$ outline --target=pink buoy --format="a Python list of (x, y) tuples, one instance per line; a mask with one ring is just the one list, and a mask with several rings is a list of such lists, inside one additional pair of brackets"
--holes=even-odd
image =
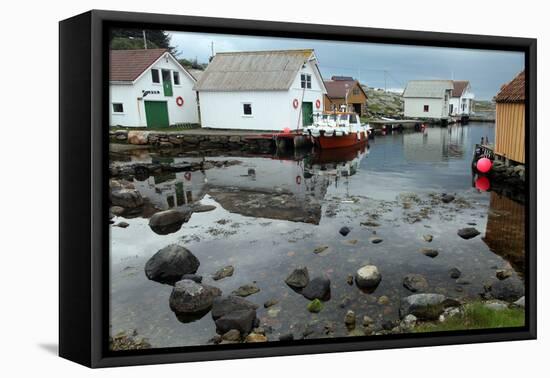
[(479, 176), (476, 180), (475, 182), (475, 186), (478, 190), (482, 191), (486, 191), (489, 190), (490, 186), (490, 182), (488, 178), (484, 176)]
[(482, 173), (486, 173), (490, 171), (492, 167), (492, 162), (490, 159), (486, 158), (482, 158), (477, 161), (476, 166), (477, 170)]
[(285, 134), (289, 134), (291, 130), (289, 129), (291, 128), (285, 127), (283, 130), (283, 131)]

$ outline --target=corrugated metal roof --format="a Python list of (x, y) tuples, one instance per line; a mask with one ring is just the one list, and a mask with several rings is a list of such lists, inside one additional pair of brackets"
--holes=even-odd
[(204, 72), (203, 70), (197, 69), (188, 69), (187, 71), (198, 81)]
[(525, 102), (525, 73), (526, 72), (522, 71), (511, 81), (503, 86), (495, 98), (496, 102), (503, 103), (510, 103)]
[(304, 49), (302, 50), (288, 50), (241, 52), (217, 53), (193, 88), (199, 91), (238, 91), (271, 90), (288, 90), (302, 65), (313, 55), (313, 49)]
[(414, 80), (408, 82), (404, 92), (403, 97), (407, 98), (443, 98), (447, 90), (453, 90), (453, 82), (450, 80)]

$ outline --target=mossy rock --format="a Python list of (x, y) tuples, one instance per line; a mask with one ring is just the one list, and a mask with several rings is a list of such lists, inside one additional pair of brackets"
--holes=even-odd
[(318, 299), (315, 299), (311, 301), (307, 306), (308, 311), (314, 313), (318, 313), (322, 310), (323, 306), (322, 302)]

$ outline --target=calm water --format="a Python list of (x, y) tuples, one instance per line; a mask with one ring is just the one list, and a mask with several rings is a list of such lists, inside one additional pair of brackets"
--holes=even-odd
[[(228, 166), (187, 173), (164, 174), (134, 181), (134, 185), (148, 200), (148, 209), (166, 209), (194, 202), (216, 206), (215, 211), (193, 214), (177, 233), (158, 235), (148, 227), (148, 211), (130, 218), (116, 217), (114, 221), (124, 220), (131, 225), (127, 228), (111, 227), (111, 333), (135, 329), (155, 347), (195, 345), (205, 344), (215, 333), (215, 325), (209, 314), (192, 323), (180, 323), (167, 304), (172, 287), (147, 280), (143, 269), (146, 262), (155, 252), (171, 243), (179, 243), (193, 252), (201, 262), (198, 274), (204, 275), (203, 283), (217, 285), (226, 295), (242, 285), (254, 282), (262, 291), (246, 298), (260, 305), (258, 312), (261, 325), (272, 327), (269, 340), (277, 340), (279, 334), (293, 332), (297, 337), (309, 323), (318, 321), (333, 328), (335, 336), (345, 336), (344, 315), (351, 308), (359, 318), (367, 314), (379, 324), (398, 319), (399, 298), (412, 294), (402, 286), (403, 277), (410, 272), (424, 275), (429, 284), (429, 292), (442, 293), (457, 299), (476, 298), (486, 282), (494, 279), (495, 269), (512, 267), (516, 273), (509, 279), (520, 280), (523, 272), (524, 250), (523, 206), (493, 192), (480, 192), (473, 187), (470, 166), (473, 145), (485, 136), (494, 141), (494, 125), (485, 123), (429, 129), (424, 133), (404, 133), (377, 137), (367, 150), (351, 150), (308, 153), (300, 157), (187, 156), (183, 154), (161, 155), (154, 151), (139, 150), (111, 155), (116, 164), (161, 160), (169, 162), (232, 161)], [(331, 297), (320, 314), (311, 314), (305, 309), (309, 301), (286, 286), (284, 280), (294, 267), (307, 266), (311, 277), (324, 275), (331, 279)], [(377, 265), (383, 278), (375, 293), (367, 294), (346, 283), (346, 278), (367, 263)], [(462, 240), (455, 232), (473, 223), (482, 235), (470, 240)], [(234, 276), (213, 282), (210, 275), (227, 264), (235, 267)], [(449, 278), (448, 269), (458, 267), (469, 284), (460, 284)], [(418, 252), (421, 247), (439, 248), (439, 256), (432, 259)], [(446, 205), (439, 201), (440, 193), (454, 193), (458, 199)], [(278, 304), (265, 310), (261, 305), (270, 298), (279, 300)], [(337, 232), (344, 225), (352, 231), (344, 238)], [(384, 240), (379, 245), (368, 242), (374, 234)], [(423, 240), (424, 234), (434, 235), (431, 244)], [(317, 255), (312, 251), (319, 246), (329, 247)], [(368, 221), (380, 223), (378, 227), (360, 225)], [(380, 296), (387, 296), (390, 301), (379, 304)], [(344, 299), (350, 303), (344, 308), (339, 307)]]

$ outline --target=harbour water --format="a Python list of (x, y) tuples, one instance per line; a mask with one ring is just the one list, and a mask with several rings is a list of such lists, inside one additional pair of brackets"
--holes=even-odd
[[(114, 165), (160, 161), (172, 164), (203, 162), (205, 169), (199, 170), (153, 174), (133, 179), (131, 185), (147, 199), (142, 211), (113, 217), (111, 231), (110, 314), (111, 334), (133, 329), (154, 347), (205, 345), (215, 334), (215, 323), (209, 314), (192, 322), (180, 322), (168, 305), (172, 286), (148, 280), (144, 272), (145, 263), (161, 248), (174, 243), (189, 249), (200, 261), (198, 272), (205, 283), (218, 287), (225, 295), (245, 284), (255, 284), (261, 291), (245, 298), (259, 305), (257, 315), (270, 341), (276, 341), (281, 334), (293, 333), (295, 337), (336, 337), (349, 335), (343, 320), (347, 311), (352, 310), (359, 316), (367, 315), (380, 327), (399, 318), (398, 310), (401, 298), (411, 294), (402, 284), (406, 274), (421, 274), (427, 282), (426, 292), (439, 293), (463, 301), (478, 298), (487, 283), (494, 279), (496, 269), (512, 269), (510, 280), (522, 281), (525, 257), (524, 205), (495, 192), (476, 190), (472, 177), (471, 162), (473, 145), (485, 136), (494, 141), (494, 123), (471, 123), (444, 128), (432, 127), (423, 132), (405, 132), (376, 137), (367, 148), (326, 151), (302, 151), (259, 156), (205, 152), (189, 154), (179, 150), (132, 150), (110, 154)], [(307, 309), (308, 300), (285, 284), (285, 278), (298, 266), (307, 266), (311, 277), (328, 277), (331, 282), (331, 294), (320, 313), (312, 314)], [(157, 211), (199, 204), (216, 206), (212, 211), (195, 213), (176, 231), (163, 236), (149, 228), (149, 217)], [(348, 277), (365, 264), (377, 265), (383, 279), (374, 292), (367, 293), (348, 283)], [(211, 278), (215, 271), (229, 264), (234, 267), (234, 275), (217, 281)], [(481, 234), (467, 241), (459, 237), (457, 230), (474, 226)], [(432, 259), (420, 252), (422, 248), (437, 249), (438, 256)], [(452, 267), (463, 272), (459, 280), (448, 277)], [(448, 203), (441, 200), (442, 194), (452, 194), (456, 199)], [(344, 237), (338, 230), (347, 226), (351, 231)], [(275, 305), (264, 309), (263, 302), (275, 300)], [(113, 226), (122, 221), (129, 223), (126, 228)], [(373, 244), (374, 237), (382, 240)]]

